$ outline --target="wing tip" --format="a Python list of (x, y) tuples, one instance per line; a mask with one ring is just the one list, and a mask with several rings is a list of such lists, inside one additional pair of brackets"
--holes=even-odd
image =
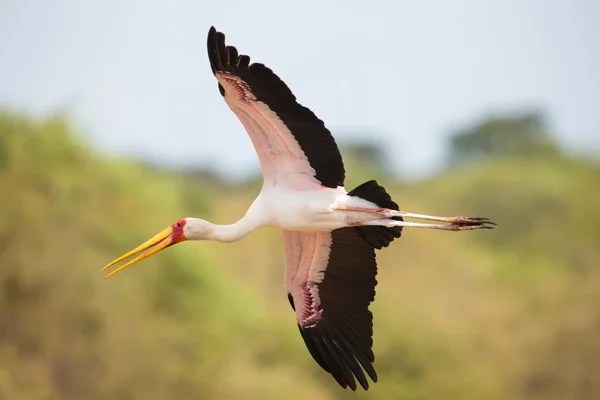
[(216, 75), (217, 72), (220, 65), (220, 58), (218, 53), (217, 40), (217, 34), (218, 32), (214, 26), (211, 26), (208, 32), (207, 39), (207, 50), (211, 69), (213, 74)]
[(368, 362), (364, 355), (360, 354), (361, 350), (355, 348), (356, 344), (348, 342), (344, 335), (340, 336), (336, 335), (331, 329), (336, 329), (331, 326), (321, 326), (318, 323), (315, 327), (305, 328), (298, 324), (299, 330), (312, 357), (324, 370), (330, 374), (339, 385), (345, 389), (349, 388), (355, 392), (358, 387), (357, 382), (366, 392), (369, 388), (369, 383), (365, 376), (365, 372), (371, 379), (375, 383), (379, 380), (371, 359)]
[(213, 26), (210, 27), (207, 37), (207, 49), (212, 72), (216, 75), (219, 71), (226, 71), (230, 65), (229, 54), (229, 50), (225, 43), (225, 34), (219, 31)]
[(232, 66), (242, 69), (248, 69), (252, 66), (250, 63), (250, 57), (243, 54), (239, 54), (235, 46), (226, 46), (226, 37), (224, 33), (219, 31), (212, 25), (209, 29), (207, 37), (207, 48), (211, 69), (215, 76), (218, 72), (234, 72), (230, 70)]

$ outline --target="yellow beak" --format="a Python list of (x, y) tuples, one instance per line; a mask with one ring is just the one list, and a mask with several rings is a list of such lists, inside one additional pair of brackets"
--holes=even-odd
[(107, 274), (105, 278), (108, 278), (120, 271), (176, 243), (173, 240), (173, 230), (171, 226), (167, 228), (139, 246), (111, 262), (104, 267), (101, 272), (103, 272), (110, 267), (119, 262), (125, 260), (125, 259), (145, 250), (149, 249), (149, 250)]

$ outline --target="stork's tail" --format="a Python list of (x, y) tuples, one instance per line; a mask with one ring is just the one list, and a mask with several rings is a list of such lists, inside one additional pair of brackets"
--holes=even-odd
[[(386, 192), (385, 188), (380, 185), (374, 180), (370, 180), (360, 185), (348, 193), (348, 195), (362, 198), (376, 204), (382, 208), (394, 210), (399, 210), (399, 206), (392, 200), (390, 195)], [(397, 226), (389, 228), (382, 226), (362, 226), (355, 227), (366, 241), (376, 249), (380, 249), (387, 246), (396, 238), (401, 237), (402, 227)], [(403, 222), (403, 217), (395, 216), (390, 218)]]
[[(446, 217), (412, 213), (411, 212), (399, 211), (399, 207), (391, 198), (382, 186), (378, 185), (376, 181), (368, 181), (347, 194), (367, 200), (381, 207), (381, 210), (375, 210), (387, 219), (370, 221), (372, 225), (357, 227), (363, 236), (373, 247), (377, 248), (386, 247), (393, 239), (401, 236), (401, 226), (411, 227), (437, 229), (451, 231), (459, 231), (485, 229), (493, 229), (496, 223), (488, 218), (476, 216), (462, 216)], [(409, 222), (405, 222), (403, 218), (413, 218), (434, 221), (441, 221), (449, 224), (429, 224)], [(382, 229), (371, 229), (373, 226), (378, 227), (384, 226), (388, 230)], [(399, 222), (390, 221), (394, 220)]]

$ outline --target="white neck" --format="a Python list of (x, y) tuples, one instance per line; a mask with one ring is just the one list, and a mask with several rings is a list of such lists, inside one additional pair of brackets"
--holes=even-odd
[(263, 224), (251, 215), (247, 214), (236, 222), (232, 224), (224, 225), (219, 225), (204, 221), (206, 225), (206, 229), (203, 239), (212, 240), (222, 242), (234, 242), (239, 240), (246, 236), (261, 225)]
[(267, 222), (264, 218), (265, 213), (261, 212), (253, 204), (242, 218), (233, 224), (223, 225), (217, 225), (201, 219), (195, 218), (186, 218), (187, 224), (184, 229), (185, 237), (191, 240), (210, 240), (222, 242), (234, 242), (239, 240), (246, 236), (254, 230), (261, 226), (265, 225)]
[(244, 219), (243, 218), (233, 224), (225, 225), (221, 225), (211, 224), (211, 232), (209, 238), (211, 240), (222, 242), (234, 242), (239, 240), (246, 236), (258, 227), (248, 225), (244, 223)]

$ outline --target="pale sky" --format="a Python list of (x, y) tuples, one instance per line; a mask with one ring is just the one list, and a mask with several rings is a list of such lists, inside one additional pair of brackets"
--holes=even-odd
[(239, 176), (259, 168), (257, 157), (244, 129), (222, 99), (209, 66), (206, 50), (206, 35), (211, 24), (226, 34), (227, 43), (273, 69), (290, 87), (300, 102), (315, 111), (340, 141), (372, 132), (374, 140), (384, 143), (394, 169), (413, 176), (423, 176), (439, 167), (449, 132), (489, 115), (531, 107), (545, 110), (562, 143), (575, 152), (600, 147), (600, 0), (408, 1), (323, 0), (294, 2), (257, 0), (203, 1), (110, 0), (100, 1), (64, 0), (0, 0), (0, 107), (7, 106), (40, 115), (66, 109), (93, 144), (107, 153), (136, 156), (177, 165), (218, 165), (220, 171)]

